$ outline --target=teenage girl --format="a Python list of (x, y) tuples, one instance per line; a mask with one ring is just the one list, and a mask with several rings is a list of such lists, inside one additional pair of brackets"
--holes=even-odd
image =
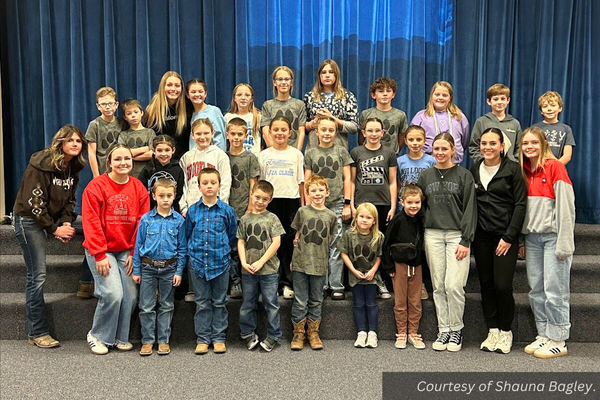
[(320, 65), (317, 71), (317, 78), (313, 89), (305, 94), (304, 99), (307, 115), (307, 121), (305, 125), (306, 132), (309, 132), (309, 140), (308, 147), (315, 147), (319, 144), (315, 133), (318, 118), (324, 116), (333, 117), (336, 122), (339, 133), (336, 137), (336, 143), (348, 149), (348, 135), (357, 133), (359, 128), (358, 121), (358, 104), (355, 95), (351, 92), (343, 87), (341, 83), (341, 73), (338, 65), (333, 59), (326, 59)]
[(438, 81), (432, 87), (426, 109), (420, 111), (412, 118), (411, 125), (418, 125), (423, 127), (426, 132), (426, 141), (423, 151), (428, 154), (432, 154), (432, 143), (434, 138), (441, 133), (449, 133), (453, 138), (455, 146), (452, 162), (459, 165), (463, 160), (464, 150), (468, 147), (470, 135), (469, 123), (466, 117), (458, 107), (453, 103), (453, 89), (450, 83), (443, 81)]
[(189, 126), (187, 123), (187, 117), (185, 99), (183, 95), (183, 81), (181, 77), (177, 72), (171, 71), (167, 71), (162, 77), (157, 91), (151, 99), (144, 114), (144, 121), (143, 125), (154, 130), (156, 135), (165, 134), (175, 139), (177, 151), (173, 158), (178, 159), (188, 150), (189, 132)]
[(344, 233), (338, 245), (343, 261), (350, 271), (349, 282), (353, 295), (353, 304), (354, 316), (358, 334), (354, 346), (361, 348), (367, 347), (376, 348), (378, 343), (377, 333), (379, 312), (376, 300), (378, 286), (382, 281), (378, 270), (381, 262), (383, 235), (378, 228), (378, 214), (377, 209), (372, 203), (362, 203), (358, 207), (350, 229)]
[(280, 285), (283, 289), (283, 295), (285, 299), (294, 299), (294, 294), (292, 287), (292, 274), (290, 268), (293, 252), (293, 242), (296, 232), (290, 227), (298, 209), (303, 205), (303, 199), (300, 195), (304, 190), (303, 155), (299, 150), (287, 144), (291, 133), (291, 123), (284, 117), (279, 116), (271, 120), (268, 133), (273, 140), (273, 146), (262, 151), (258, 157), (261, 170), (261, 178), (270, 182), (274, 188), (273, 198), (267, 209), (278, 217), (286, 233), (281, 237), (281, 244), (277, 252), (277, 256), (280, 261)]
[(244, 140), (243, 147), (247, 152), (251, 152), (256, 155), (260, 153), (262, 144), (260, 128), (261, 118), (261, 113), (254, 103), (254, 92), (251, 86), (245, 83), (239, 83), (234, 89), (232, 95), (232, 99), (229, 110), (224, 116), (225, 127), (230, 120), (236, 117), (242, 118), (248, 125), (247, 135)]
[(534, 315), (538, 334), (534, 342), (525, 347), (525, 352), (540, 358), (550, 358), (567, 355), (567, 347), (565, 342), (570, 336), (570, 272), (574, 247), (575, 202), (573, 187), (564, 165), (553, 156), (543, 131), (537, 127), (532, 127), (525, 130), (522, 135), (519, 157), (522, 171), (528, 186), (527, 210), (522, 231), (525, 236), (525, 247), (520, 249), (522, 255), (526, 255), (527, 273), (530, 289), (529, 296), (530, 304)]
[(301, 151), (304, 145), (305, 137), (306, 110), (304, 103), (300, 100), (291, 97), (293, 91), (294, 75), (292, 70), (286, 66), (279, 66), (272, 72), (272, 79), (274, 99), (265, 101), (262, 108), (263, 116), (261, 124), (267, 148), (273, 145), (273, 140), (268, 135), (269, 128), (268, 127), (272, 119), (279, 116), (284, 116), (290, 121), (292, 129), (289, 141), (290, 146), (294, 147)]
[(50, 335), (46, 317), (43, 290), (46, 274), (46, 243), (48, 234), (52, 234), (54, 238), (66, 244), (75, 234), (75, 230), (71, 225), (77, 216), (74, 211), (75, 205), (75, 196), (79, 179), (79, 173), (85, 166), (85, 153), (87, 149), (87, 141), (79, 129), (72, 125), (64, 125), (55, 135), (50, 146), (32, 155), (23, 177), (14, 205), (13, 229), (23, 251), (23, 255), (26, 266), (26, 312), (29, 343), (42, 348), (56, 347), (61, 344)]
[(131, 151), (125, 144), (115, 144), (108, 149), (107, 156), (108, 173), (101, 175), (90, 182), (83, 193), (82, 215), (85, 240), (83, 244), (90, 269), (94, 277), (95, 287), (95, 294), (99, 299), (95, 313), (92, 327), (86, 338), (93, 354), (103, 355), (108, 352), (107, 346), (113, 346), (122, 351), (133, 350), (133, 345), (128, 341), (132, 313), (136, 306), (137, 290), (131, 275), (133, 271), (132, 258), (139, 221), (144, 213), (149, 212), (149, 196), (146, 187), (136, 178), (129, 176), (133, 160)]
[(504, 135), (498, 128), (487, 128), (480, 137), (479, 149), (483, 159), (473, 165), (470, 170), (475, 181), (478, 215), (477, 228), (472, 248), (476, 263), (481, 289), (482, 306), (486, 325), (489, 331), (486, 339), (480, 346), (481, 350), (507, 354), (511, 350), (513, 336), (511, 330), (515, 307), (512, 284), (517, 260), (519, 234), (525, 217), (527, 198), (527, 188), (518, 164), (505, 158)]
[[(214, 133), (212, 143), (224, 151), (226, 151), (225, 124), (221, 111), (217, 106), (210, 105), (205, 102), (207, 95), (207, 88), (206, 84), (202, 79), (194, 78), (186, 82), (186, 95), (191, 102), (193, 107), (193, 111), (191, 115), (190, 126), (198, 119), (203, 118), (209, 119), (213, 127)], [(195, 141), (191, 136), (189, 142), (186, 148), (188, 150), (192, 150), (197, 147)]]
[(434, 350), (459, 351), (462, 347), (462, 330), (464, 326), (463, 320), (465, 300), (464, 287), (467, 281), (470, 261), (470, 245), (474, 237), (477, 220), (477, 211), (473, 178), (469, 171), (453, 162), (456, 150), (453, 137), (447, 133), (440, 133), (433, 141), (433, 153), (437, 165), (422, 172), (417, 183), (425, 195), (425, 210), (424, 235), (426, 255), (432, 279), (434, 300), (438, 322), (438, 336), (432, 346)]

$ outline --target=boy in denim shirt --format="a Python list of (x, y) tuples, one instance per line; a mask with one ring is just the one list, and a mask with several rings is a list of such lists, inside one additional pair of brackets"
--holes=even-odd
[[(186, 263), (187, 243), (183, 217), (171, 208), (175, 198), (176, 188), (174, 182), (165, 178), (160, 178), (153, 186), (152, 195), (157, 204), (156, 208), (142, 216), (138, 229), (133, 260), (133, 280), (140, 285), (139, 314), (142, 333), (142, 347), (139, 355), (148, 356), (152, 354), (155, 337), (155, 327), (157, 324), (158, 348), (158, 355), (168, 355), (170, 351), (169, 340), (174, 307), (174, 288), (180, 284), (183, 271)], [(155, 310), (157, 287), (159, 304), (158, 317)]]
[(227, 297), (227, 292), (229, 280), (230, 256), (231, 250), (236, 244), (237, 217), (232, 207), (218, 199), (221, 177), (218, 171), (213, 168), (204, 168), (199, 172), (198, 177), (199, 186), (202, 197), (188, 209), (185, 221), (186, 235), (188, 239), (189, 269), (190, 282), (194, 292), (196, 306), (196, 310), (194, 318), (195, 330), (197, 337), (196, 354), (204, 354), (208, 352), (208, 347), (212, 342), (215, 353), (226, 353), (225, 339), (228, 324)]

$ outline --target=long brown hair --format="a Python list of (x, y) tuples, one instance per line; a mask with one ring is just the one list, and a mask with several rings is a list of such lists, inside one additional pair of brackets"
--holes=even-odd
[(162, 77), (157, 91), (153, 96), (145, 111), (146, 121), (147, 127), (161, 131), (163, 130), (166, 124), (166, 117), (169, 106), (165, 92), (166, 83), (168, 78), (172, 77), (179, 78), (181, 85), (181, 93), (176, 103), (177, 122), (176, 129), (176, 136), (181, 135), (187, 123), (187, 118), (184, 91), (184, 82), (180, 75), (174, 71), (167, 71)]
[(325, 90), (321, 81), (320, 75), (323, 69), (327, 66), (331, 67), (336, 78), (333, 88), (334, 98), (336, 100), (340, 100), (344, 97), (346, 90), (341, 83), (341, 73), (340, 69), (338, 65), (334, 60), (330, 59), (325, 59), (320, 65), (317, 71), (317, 75), (315, 84), (312, 90), (316, 102), (321, 102), (321, 94)]
[(51, 144), (48, 148), (51, 155), (51, 161), (55, 168), (59, 170), (63, 169), (64, 156), (63, 147), (64, 142), (69, 140), (74, 134), (77, 134), (81, 140), (82, 149), (77, 157), (72, 160), (82, 168), (86, 165), (85, 156), (87, 152), (87, 147), (88, 143), (85, 137), (82, 133), (80, 129), (75, 126), (67, 123), (66, 125), (62, 126), (54, 136)]

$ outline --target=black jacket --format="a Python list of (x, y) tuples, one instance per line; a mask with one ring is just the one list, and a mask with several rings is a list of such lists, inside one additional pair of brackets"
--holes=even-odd
[(489, 183), (487, 190), (482, 186), (479, 170), (483, 159), (473, 165), (470, 169), (475, 181), (478, 216), (478, 230), (482, 230), (488, 233), (498, 235), (507, 243), (516, 243), (524, 221), (526, 210), (528, 192), (526, 183), (521, 173), (519, 165), (503, 157), (498, 171)]
[(148, 188), (150, 199), (150, 209), (156, 208), (156, 202), (153, 198), (152, 193), (152, 187), (157, 180), (161, 178), (168, 178), (176, 184), (176, 195), (173, 204), (173, 209), (178, 212), (180, 212), (180, 207), (179, 202), (183, 194), (184, 180), (184, 173), (178, 162), (176, 160), (172, 159), (170, 163), (164, 166), (153, 156), (140, 173), (138, 179)]
[(414, 217), (410, 217), (402, 210), (392, 218), (386, 230), (382, 253), (382, 267), (387, 273), (395, 271), (395, 264), (391, 254), (391, 245), (398, 243), (411, 243), (415, 245), (417, 252), (417, 257), (409, 264), (412, 266), (418, 266), (422, 264), (422, 253), (424, 240), (423, 236), (424, 232), (422, 217), (421, 212)]

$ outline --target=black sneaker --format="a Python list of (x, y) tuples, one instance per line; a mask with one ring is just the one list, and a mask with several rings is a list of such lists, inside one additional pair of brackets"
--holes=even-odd
[(260, 345), (265, 351), (270, 352), (275, 348), (278, 343), (276, 340), (270, 337), (267, 337), (266, 339), (261, 342), (260, 341)]
[(432, 344), (433, 351), (434, 350), (439, 351), (443, 351), (447, 349), (447, 347), (450, 337), (450, 332), (446, 331), (448, 332), (442, 332), (438, 333), (436, 341)]
[(259, 344), (259, 340), (257, 335), (256, 334), (252, 334), (252, 336), (250, 336), (244, 339), (248, 350), (253, 350)]
[(447, 350), (449, 351), (456, 352), (462, 349), (462, 330), (457, 330), (459, 331), (451, 331), (450, 334), (449, 340), (447, 346)]

